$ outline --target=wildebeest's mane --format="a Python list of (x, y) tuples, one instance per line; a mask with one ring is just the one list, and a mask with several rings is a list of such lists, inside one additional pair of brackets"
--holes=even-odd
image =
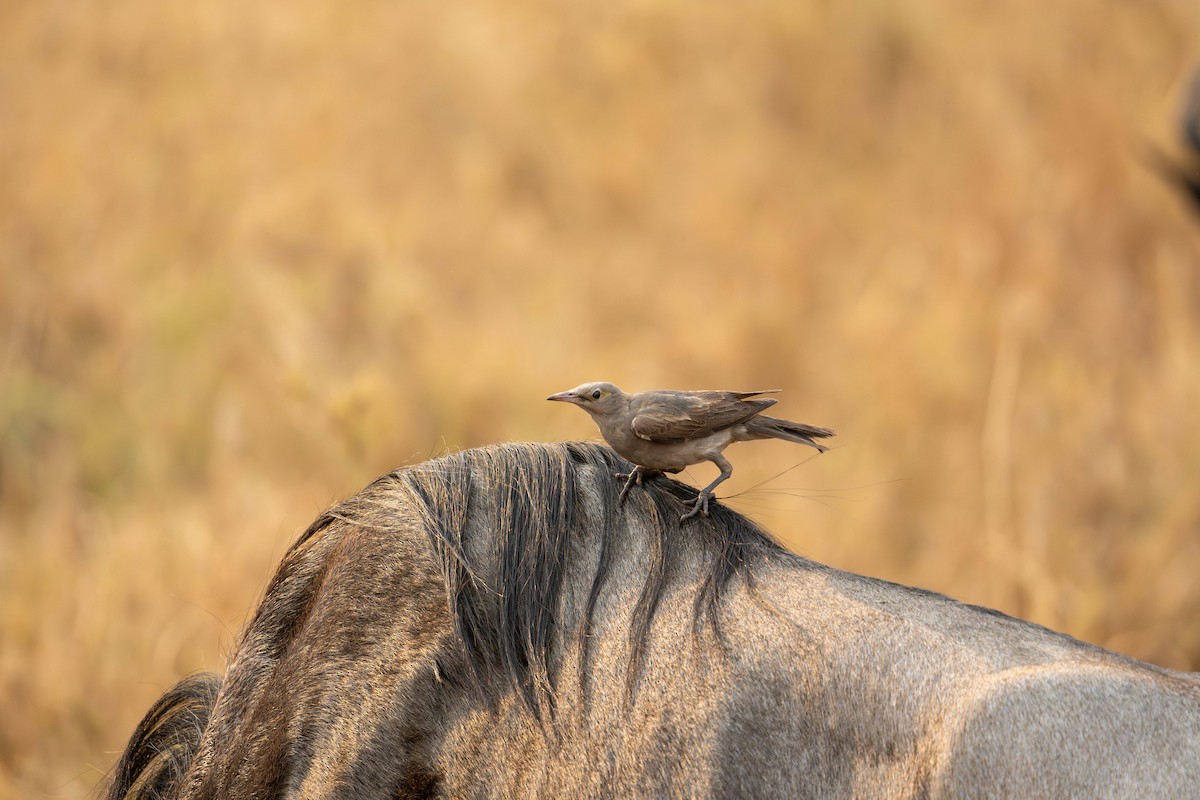
[[(683, 537), (699, 537), (707, 558), (693, 606), (694, 629), (700, 634), (706, 619), (719, 639), (719, 609), (723, 591), (736, 575), (750, 582), (749, 566), (765, 557), (795, 558), (749, 520), (715, 503), (709, 519), (679, 524), (683, 503), (695, 500), (696, 489), (664, 478), (644, 484), (647, 501), (636, 495), (618, 508), (620, 482), (611, 475), (633, 468), (606, 446), (573, 442), (554, 444), (511, 444), (464, 451), (381, 477), (387, 491), (406, 486), (417, 501), (436, 564), (440, 563), (457, 638), (475, 685), (483, 690), (490, 676), (501, 675), (536, 716), (553, 715), (552, 643), (557, 627), (571, 536), (599, 536), (599, 554), (578, 632), (581, 655), (578, 663), (580, 685), (587, 690), (588, 647), (595, 609), (610, 573), (617, 522), (636, 514), (651, 535), (649, 567), (630, 621), (627, 692), (632, 697), (650, 628), (671, 573), (675, 550)], [(475, 515), (495, 525), (493, 582), (484, 581), (468, 552), (480, 544), (468, 540)], [(599, 499), (599, 512), (588, 519), (589, 530), (582, 530), (585, 490)], [(359, 514), (344, 506), (330, 511), (349, 522), (381, 519), (378, 513)], [(368, 490), (360, 498), (376, 494)]]
[(195, 749), (208, 722), (222, 683), (221, 676), (210, 673), (198, 673), (185, 678), (159, 698), (135, 729), (111, 776), (106, 797), (114, 798), (130, 796), (159, 797), (172, 796), (193, 758)]

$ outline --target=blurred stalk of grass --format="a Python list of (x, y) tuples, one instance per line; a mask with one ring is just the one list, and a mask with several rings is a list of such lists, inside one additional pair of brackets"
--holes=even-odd
[(840, 429), (836, 451), (792, 469), (802, 455), (768, 444), (739, 451), (730, 504), (760, 519), (799, 551), (840, 567), (941, 590), (1176, 669), (1200, 667), (1199, 498), (1190, 485), (1200, 470), (1200, 251), (1196, 220), (1131, 157), (1141, 137), (1169, 143), (1176, 85), (1200, 41), (1200, 11), (1192, 4), (980, 3), (557, 4), (527, 0), (465, 4), (208, 3), (23, 4), (0, 1), (0, 696), (0, 796), (80, 796), (97, 780), (153, 698), (186, 671), (222, 668), (222, 658), (289, 540), (325, 505), (391, 468), (449, 450), (501, 440), (594, 437), (585, 418), (546, 407), (540, 398), (586, 379), (608, 378), (628, 387), (782, 387), (784, 416)]

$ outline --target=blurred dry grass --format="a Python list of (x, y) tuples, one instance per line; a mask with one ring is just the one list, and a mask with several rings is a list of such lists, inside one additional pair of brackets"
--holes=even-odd
[(1200, 492), (1200, 223), (1132, 157), (1142, 136), (1170, 146), (1180, 80), (1200, 44), (1200, 8), (1194, 3), (783, 2), (431, 3), (23, 3), (0, 0), (0, 58), (0, 796), (79, 796), (92, 787), (152, 700), (186, 671), (217, 668), (285, 546), (322, 507), (389, 469), (442, 451), (502, 440), (594, 437), (586, 417), (541, 400), (584, 379), (609, 378), (627, 387), (782, 387), (782, 415), (839, 429), (838, 449), (747, 492), (807, 454), (768, 443), (738, 450), (732, 502), (820, 561), (985, 603), (1167, 667), (1200, 669)]

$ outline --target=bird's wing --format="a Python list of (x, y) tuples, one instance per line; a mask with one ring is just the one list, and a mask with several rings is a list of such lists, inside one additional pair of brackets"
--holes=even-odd
[(707, 392), (663, 392), (641, 392), (631, 409), (634, 413), (631, 423), (632, 430), (638, 437), (652, 442), (671, 443), (702, 437), (745, 421), (778, 402), (774, 399), (745, 400), (741, 398), (763, 393)]

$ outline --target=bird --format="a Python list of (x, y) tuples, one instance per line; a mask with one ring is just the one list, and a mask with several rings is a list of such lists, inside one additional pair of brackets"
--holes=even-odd
[(683, 522), (700, 515), (707, 516), (714, 488), (732, 475), (732, 466), (722, 453), (733, 442), (775, 438), (806, 445), (823, 452), (829, 448), (815, 440), (835, 435), (831, 429), (763, 416), (762, 412), (779, 401), (762, 395), (778, 393), (776, 389), (744, 392), (653, 390), (627, 394), (610, 382), (592, 382), (549, 396), (547, 400), (576, 404), (590, 415), (610, 447), (635, 465), (633, 471), (615, 476), (626, 480), (620, 495), (621, 505), (633, 487), (664, 472), (675, 474), (693, 464), (708, 460), (719, 468), (720, 475), (700, 491), (691, 509), (680, 518)]

